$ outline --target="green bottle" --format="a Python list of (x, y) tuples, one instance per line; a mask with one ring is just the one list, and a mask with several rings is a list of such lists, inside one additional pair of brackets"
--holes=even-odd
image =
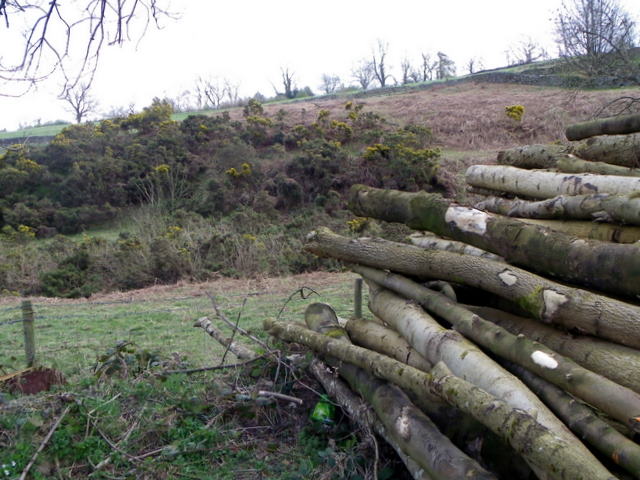
[(331, 402), (327, 395), (321, 395), (320, 400), (316, 404), (310, 416), (311, 420), (327, 425), (332, 425), (334, 422), (335, 410), (335, 406)]

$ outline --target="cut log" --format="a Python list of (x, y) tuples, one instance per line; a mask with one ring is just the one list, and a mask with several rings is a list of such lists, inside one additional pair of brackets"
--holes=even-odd
[(202, 317), (195, 322), (193, 326), (201, 328), (208, 334), (240, 359), (251, 359), (257, 356), (255, 352), (239, 343), (224, 335), (223, 332), (214, 326), (208, 317)]
[(521, 334), (533, 340), (541, 343), (567, 357), (571, 358), (579, 364), (588, 369), (609, 378), (617, 383), (640, 393), (640, 351), (635, 349), (587, 336), (573, 335), (563, 332), (529, 318), (521, 317), (489, 307), (467, 306), (469, 310), (517, 335)]
[(411, 243), (422, 248), (429, 249), (448, 251), (464, 254), (478, 256), (489, 259), (500, 261), (505, 261), (502, 257), (478, 248), (472, 246), (465, 243), (452, 240), (448, 240), (441, 238), (430, 232), (419, 232), (410, 235), (409, 239)]
[[(388, 433), (404, 452), (426, 469), (429, 475), (436, 479), (459, 478), (494, 479), (496, 478), (454, 446), (448, 438), (442, 434), (429, 418), (416, 407), (402, 390), (394, 385), (378, 379), (357, 366), (337, 361), (329, 355), (327, 359), (328, 363), (337, 366), (340, 374), (354, 390), (358, 392), (371, 406)], [(347, 345), (352, 345), (345, 330), (340, 327), (333, 309), (325, 304), (316, 303), (309, 305), (305, 313), (305, 321), (310, 329)], [(427, 397), (434, 397), (429, 391)], [(438, 398), (435, 402), (442, 403)]]
[(530, 412), (536, 412), (535, 419), (568, 442), (577, 441), (560, 421), (551, 413), (547, 407), (516, 378), (505, 370), (459, 333), (442, 327), (422, 309), (414, 303), (406, 300), (385, 289), (370, 284), (369, 306), (371, 311), (390, 325), (399, 333), (422, 355), (433, 365), (441, 361), (457, 376), (475, 385), (516, 408)]
[(528, 413), (513, 408), (492, 395), (452, 374), (443, 363), (438, 363), (428, 374), (385, 356), (314, 332), (304, 328), (266, 318), (264, 325), (269, 334), (285, 341), (303, 344), (320, 353), (357, 366), (379, 377), (394, 383), (418, 396), (432, 390), (452, 405), (469, 414), (506, 441), (519, 453), (532, 464), (545, 472), (550, 479), (567, 480), (616, 480), (579, 442), (568, 443), (540, 424)]
[(393, 448), (405, 465), (414, 480), (436, 480), (425, 472), (424, 468), (407, 455), (393, 438), (389, 435), (384, 426), (372, 411), (371, 407), (359, 397), (336, 375), (331, 373), (330, 368), (318, 359), (313, 359), (309, 367), (310, 371), (323, 387), (326, 392), (359, 427), (366, 432), (373, 430)]
[(572, 148), (558, 145), (529, 145), (510, 149), (499, 152), (497, 158), (498, 164), (511, 166), (526, 169), (552, 169), (566, 173), (589, 173), (603, 175), (608, 175), (640, 177), (640, 169), (581, 159), (568, 152)]
[(580, 438), (585, 440), (612, 461), (634, 475), (635, 478), (640, 478), (640, 446), (628, 438), (604, 421), (587, 406), (578, 401), (560, 389), (538, 377), (519, 365), (506, 363), (506, 367), (525, 382), (533, 392), (541, 398)]
[(635, 177), (607, 175), (558, 173), (538, 170), (527, 170), (509, 166), (493, 165), (473, 165), (467, 169), (465, 176), (466, 182), (473, 187), (505, 192), (516, 195), (539, 199), (551, 198), (560, 195), (577, 195), (601, 193), (609, 193), (619, 195), (625, 195), (640, 191), (640, 178)]
[(490, 292), (515, 303), (535, 318), (547, 323), (554, 323), (640, 349), (640, 307), (584, 290), (570, 287), (557, 283), (510, 265), (477, 257), (441, 251), (429, 251), (414, 246), (378, 239), (350, 239), (336, 234), (325, 228), (321, 228), (308, 235), (306, 249), (316, 255), (334, 258), (347, 262), (365, 265), (380, 269), (386, 269), (421, 278), (434, 278), (475, 287)]
[(568, 196), (564, 195), (545, 200), (534, 202), (516, 199), (512, 200), (496, 197), (489, 198), (475, 205), (478, 209), (513, 217), (543, 219), (573, 219), (594, 220), (614, 222), (620, 222), (633, 225), (640, 225), (640, 197), (636, 194), (621, 196), (606, 194)]
[(522, 219), (518, 218), (517, 220), (529, 224), (544, 227), (559, 232), (576, 237), (604, 242), (608, 242), (624, 244), (631, 244), (640, 241), (640, 227), (636, 226), (625, 226), (608, 223), (600, 223), (572, 220), (554, 220), (532, 219)]
[(439, 235), (461, 241), (502, 256), (507, 262), (517, 265), (576, 284), (588, 286), (603, 291), (635, 297), (640, 294), (640, 247), (634, 245), (609, 243), (582, 239), (534, 225), (529, 225), (510, 218), (486, 213), (479, 210), (452, 204), (439, 195), (424, 192), (412, 193), (379, 189), (358, 185), (352, 188), (349, 207), (357, 215), (403, 223), (415, 229), (428, 230)]
[(581, 158), (593, 161), (597, 161), (632, 168), (640, 167), (640, 134), (631, 134), (629, 135), (621, 135), (593, 137), (570, 145), (571, 152)]
[(636, 132), (640, 132), (640, 114), (632, 114), (592, 120), (571, 125), (567, 127), (565, 133), (568, 140), (572, 141), (579, 140), (600, 135), (610, 135), (627, 134)]
[[(416, 302), (432, 313), (450, 322), (457, 331), (480, 346), (502, 358), (522, 366), (568, 392), (605, 412), (634, 430), (640, 432), (640, 398), (639, 394), (583, 367), (572, 360), (543, 345), (533, 341), (522, 335), (518, 336), (468, 310), (441, 294), (430, 290), (404, 277), (363, 266), (352, 266), (353, 270), (363, 276), (373, 287), (370, 292), (371, 310), (409, 339), (410, 343), (431, 362), (436, 362), (415, 344), (421, 345), (434, 355), (436, 351), (443, 355), (446, 348), (435, 341), (438, 331), (429, 323), (430, 317), (421, 314), (422, 310), (395, 295), (375, 286), (382, 285)], [(503, 399), (507, 398), (492, 389), (462, 375), (448, 359), (441, 358), (454, 373)], [(447, 338), (447, 345), (451, 344), (454, 338)], [(490, 383), (497, 382), (492, 378), (487, 378)], [(485, 370), (484, 375), (490, 377)]]
[(393, 330), (376, 323), (360, 319), (351, 319), (346, 324), (345, 328), (349, 336), (355, 344), (383, 354), (414, 367), (424, 371), (428, 371), (432, 368), (432, 364), (428, 361), (410, 345), (403, 337)]

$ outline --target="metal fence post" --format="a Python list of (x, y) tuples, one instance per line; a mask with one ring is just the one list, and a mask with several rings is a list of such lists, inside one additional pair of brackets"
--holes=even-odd
[(362, 318), (362, 288), (363, 282), (362, 278), (355, 279), (354, 288), (354, 318), (358, 319)]
[(35, 362), (36, 349), (35, 346), (34, 323), (34, 314), (32, 304), (30, 300), (24, 300), (22, 303), (22, 307), (23, 325), (25, 345), (25, 352), (27, 364), (28, 367), (32, 367)]

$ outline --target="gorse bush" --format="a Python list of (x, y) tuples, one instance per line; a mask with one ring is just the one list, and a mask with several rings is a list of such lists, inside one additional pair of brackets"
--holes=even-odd
[[(0, 251), (0, 290), (39, 293), (58, 296), (86, 296), (98, 290), (137, 288), (156, 283), (170, 283), (182, 278), (200, 280), (221, 274), (233, 276), (296, 273), (328, 265), (302, 252), (301, 238), (319, 222), (347, 231), (343, 195), (354, 182), (411, 190), (438, 187), (438, 150), (434, 148), (430, 129), (416, 124), (394, 129), (380, 115), (365, 111), (363, 105), (349, 101), (341, 115), (322, 110), (307, 121), (294, 122), (284, 110), (268, 115), (260, 103), (252, 99), (244, 108), (241, 120), (233, 120), (227, 112), (215, 117), (194, 115), (181, 122), (171, 121), (171, 104), (157, 99), (140, 113), (90, 124), (68, 126), (45, 147), (10, 147), (0, 158), (0, 240), (5, 248)], [(56, 234), (72, 235), (121, 217), (138, 211), (130, 229), (116, 239), (81, 241), (56, 240)], [(34, 236), (65, 246), (55, 254), (47, 252), (47, 243), (32, 242)]]

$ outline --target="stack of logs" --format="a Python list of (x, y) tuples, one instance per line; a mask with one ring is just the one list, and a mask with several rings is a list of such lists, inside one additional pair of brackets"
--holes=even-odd
[[(395, 448), (415, 479), (509, 478), (584, 479), (640, 478), (640, 319), (640, 247), (637, 243), (640, 217), (640, 139), (640, 117), (619, 118), (568, 127), (567, 138), (577, 140), (567, 145), (528, 146), (499, 153), (498, 166), (472, 166), (467, 172), (467, 183), (492, 195), (472, 208), (455, 204), (435, 193), (411, 193), (356, 186), (351, 191), (350, 208), (355, 215), (404, 224), (430, 234), (412, 234), (412, 245), (375, 238), (349, 239), (322, 228), (309, 234), (306, 249), (312, 253), (341, 260), (368, 283), (371, 320), (353, 319), (342, 326), (328, 304), (310, 304), (305, 315), (306, 327), (269, 320), (264, 323), (271, 336), (309, 346), (333, 369), (316, 359), (312, 369), (335, 400), (361, 424), (373, 429)], [(512, 462), (508, 469), (490, 455), (490, 444)], [(507, 199), (509, 193), (525, 199)]]

